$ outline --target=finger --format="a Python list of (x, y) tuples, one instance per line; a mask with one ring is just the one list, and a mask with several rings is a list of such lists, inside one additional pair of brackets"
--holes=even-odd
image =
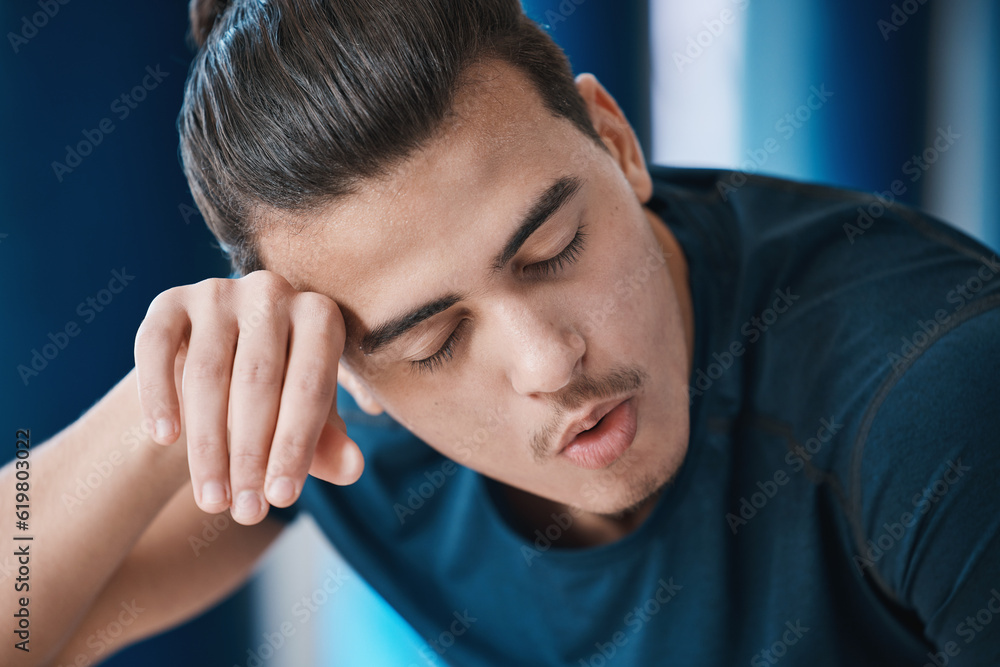
[(290, 324), (288, 363), (281, 397), (278, 420), (269, 460), (265, 488), (268, 501), (279, 507), (287, 506), (297, 498), (310, 468), (317, 444), (331, 411), (335, 410), (337, 367), (344, 343), (343, 318), (333, 302), (319, 294), (303, 293), (293, 301)]
[[(364, 459), (360, 448), (355, 441), (348, 436), (346, 424), (338, 412), (335, 398), (320, 435), (309, 471), (309, 474), (334, 484), (343, 485), (351, 485), (359, 479), (364, 469)], [(338, 381), (340, 378), (340, 368), (338, 364)]]
[(152, 302), (145, 318), (137, 331), (134, 349), (136, 377), (143, 422), (155, 442), (165, 445), (173, 443), (180, 433), (181, 423), (180, 407), (175, 380), (175, 361), (180, 347), (185, 340), (190, 327), (190, 320), (184, 306), (171, 295), (163, 293)]
[(208, 312), (201, 312), (195, 317), (183, 377), (183, 394), (188, 450), (189, 466), (196, 502), (205, 512), (218, 513), (230, 507), (232, 496), (229, 484), (229, 459), (226, 424), (228, 409), (228, 397), (236, 339), (235, 326), (222, 322)]
[(232, 516), (237, 522), (245, 524), (257, 523), (265, 514), (264, 482), (267, 464), (278, 416), (288, 347), (288, 315), (280, 309), (280, 296), (262, 300), (259, 292), (253, 296), (259, 301), (252, 309), (246, 303), (240, 311), (249, 313), (240, 320), (230, 395), (231, 434), (230, 441), (230, 468), (229, 475), (233, 496)]
[(364, 458), (359, 446), (347, 435), (343, 420), (338, 417), (339, 425), (333, 419), (324, 425), (308, 474), (333, 484), (345, 486), (352, 484), (359, 479), (364, 469)]

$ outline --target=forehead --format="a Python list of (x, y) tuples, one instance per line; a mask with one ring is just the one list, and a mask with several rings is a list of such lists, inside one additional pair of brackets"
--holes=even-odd
[(474, 264), (485, 269), (486, 259), (497, 252), (539, 190), (561, 177), (582, 157), (578, 154), (591, 142), (568, 121), (548, 112), (528, 78), (509, 66), (492, 62), (470, 72), (472, 83), (459, 89), (453, 110), (435, 138), (384, 177), (364, 182), (357, 192), (292, 225), (274, 224), (259, 241), (265, 265), (288, 279), (299, 290), (317, 291), (333, 298), (342, 308), (350, 330), (397, 314), (420, 299), (434, 297), (469, 286), (462, 278)]

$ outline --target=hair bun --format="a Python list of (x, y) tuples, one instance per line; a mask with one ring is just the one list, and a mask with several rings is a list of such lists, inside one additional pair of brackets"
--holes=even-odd
[(201, 48), (205, 43), (218, 17), (222, 15), (230, 4), (229, 0), (190, 0), (189, 11), (191, 38), (197, 47)]

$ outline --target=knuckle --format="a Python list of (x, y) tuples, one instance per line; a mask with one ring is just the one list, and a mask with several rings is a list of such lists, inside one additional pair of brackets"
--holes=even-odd
[(276, 363), (272, 360), (265, 357), (260, 357), (249, 360), (238, 365), (234, 374), (234, 379), (243, 384), (258, 387), (275, 387), (281, 384), (283, 377), (283, 366)]
[(271, 458), (272, 473), (276, 475), (295, 470), (307, 463), (306, 459), (311, 448), (311, 443), (300, 434), (296, 433), (285, 436), (276, 441)]
[(138, 355), (146, 352), (159, 350), (165, 348), (170, 342), (170, 335), (163, 325), (151, 323), (149, 319), (145, 319), (140, 325), (135, 338), (135, 351)]
[(241, 335), (251, 332), (264, 324), (270, 324), (272, 328), (276, 326), (281, 316), (287, 312), (288, 292), (287, 282), (281, 277), (280, 281), (270, 278), (262, 278), (250, 279), (259, 274), (268, 273), (263, 271), (257, 271), (240, 280), (249, 280), (246, 284), (250, 289), (242, 293), (241, 300), (241, 306), (238, 319)]
[[(143, 379), (137, 379), (137, 388), (140, 396), (152, 399), (160, 399), (160, 403), (164, 402), (162, 398), (172, 387), (165, 382), (159, 379)], [(155, 407), (162, 409), (169, 406), (158, 404)]]
[(209, 459), (214, 458), (217, 452), (225, 451), (226, 445), (217, 438), (206, 434), (193, 434), (188, 436), (187, 441), (189, 454), (194, 458), (205, 459)]
[(296, 304), (303, 317), (326, 328), (331, 328), (342, 320), (339, 310), (335, 302), (326, 296), (315, 292), (302, 292), (296, 298)]
[(245, 336), (254, 331), (264, 324), (275, 325), (282, 310), (278, 301), (270, 297), (260, 298), (255, 297), (254, 302), (249, 308), (241, 309), (238, 319), (238, 324), (241, 336)]
[(248, 470), (263, 470), (267, 461), (267, 456), (265, 453), (251, 449), (235, 449), (230, 453), (231, 468), (245, 471)]
[(262, 293), (278, 299), (282, 298), (293, 290), (290, 284), (284, 277), (276, 273), (265, 270), (259, 270), (251, 273), (240, 279), (242, 284)]
[(215, 278), (209, 278), (196, 283), (194, 287), (196, 288), (198, 297), (207, 299), (211, 302), (217, 302), (227, 298), (229, 291), (229, 279)]
[(293, 381), (295, 389), (308, 396), (312, 396), (321, 401), (327, 401), (333, 397), (335, 392), (336, 382), (334, 374), (326, 365), (314, 362), (301, 367), (296, 373)]
[(219, 357), (200, 357), (192, 360), (189, 355), (186, 365), (185, 370), (186, 375), (191, 379), (199, 382), (214, 383), (219, 383), (225, 380), (228, 374), (229, 364)]
[(147, 311), (147, 317), (157, 315), (164, 311), (170, 310), (181, 302), (187, 293), (187, 286), (177, 286), (163, 291), (156, 295), (151, 301)]
[(273, 280), (259, 280), (249, 284), (253, 292), (253, 298), (258, 308), (267, 308), (274, 309), (286, 296), (286, 291), (282, 285)]

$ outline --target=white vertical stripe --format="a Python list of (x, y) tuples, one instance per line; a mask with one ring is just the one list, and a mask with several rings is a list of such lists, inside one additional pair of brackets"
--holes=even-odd
[(928, 126), (925, 133), (925, 145), (931, 148), (939, 128), (951, 127), (962, 137), (927, 171), (922, 206), (933, 214), (961, 228), (974, 236), (981, 237), (984, 231), (985, 177), (987, 159), (996, 159), (987, 155), (983, 139), (986, 123), (995, 123), (999, 119), (987, 117), (987, 93), (991, 75), (989, 69), (997, 65), (984, 62), (983, 54), (988, 53), (989, 23), (983, 19), (989, 13), (988, 3), (992, 0), (953, 0), (927, 7), (935, 12), (932, 19)]
[[(310, 515), (304, 513), (287, 527), (259, 564), (254, 589), (256, 616), (256, 630), (253, 634), (253, 646), (246, 648), (256, 654), (265, 640), (263, 634), (279, 632), (283, 623), (291, 623), (296, 631), (271, 658), (261, 662), (268, 667), (295, 667), (324, 664), (318, 653), (323, 626), (321, 622), (302, 624), (290, 612), (296, 602), (303, 596), (308, 596), (324, 578), (327, 569), (336, 568), (341, 562), (340, 557), (333, 551), (321, 530)], [(249, 656), (244, 649), (241, 665), (248, 665)]]
[(732, 0), (705, 0), (696, 3), (683, 0), (651, 0), (650, 19), (652, 56), (653, 143), (651, 162), (681, 166), (736, 166), (738, 161), (743, 103), (743, 60), (746, 26), (746, 3)]

